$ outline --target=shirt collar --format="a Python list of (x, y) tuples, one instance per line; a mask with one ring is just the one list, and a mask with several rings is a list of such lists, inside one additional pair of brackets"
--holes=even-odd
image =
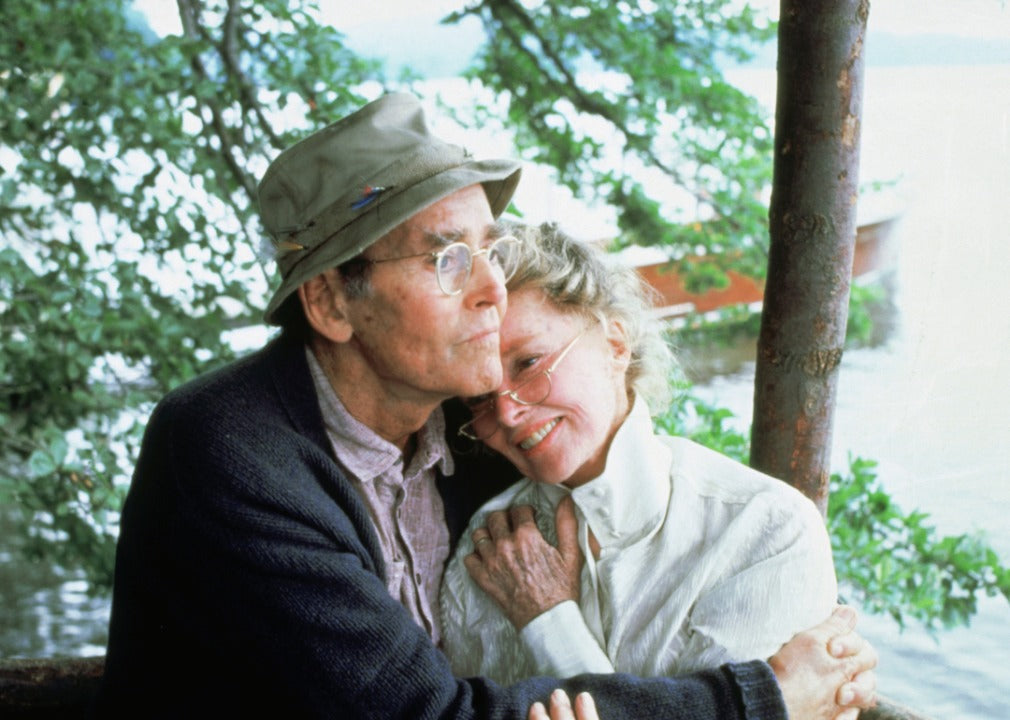
[[(404, 458), (399, 448), (353, 417), (340, 400), (311, 349), (307, 345), (305, 351), (318, 398), (327, 434), (342, 465), (357, 481), (369, 481), (386, 473)], [(402, 481), (430, 469), (437, 464), (440, 472), (446, 476), (454, 474), (454, 463), (445, 438), (445, 422), (442, 409), (438, 406), (415, 435), (416, 447), (408, 468), (401, 468), (394, 475)]]
[(602, 548), (627, 545), (640, 539), (658, 527), (666, 514), (671, 492), (670, 472), (671, 454), (666, 445), (656, 438), (646, 403), (636, 398), (631, 412), (614, 437), (608, 454), (605, 471), (598, 477), (572, 490), (573, 499)]

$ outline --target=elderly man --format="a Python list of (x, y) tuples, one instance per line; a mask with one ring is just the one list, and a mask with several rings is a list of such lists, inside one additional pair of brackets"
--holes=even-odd
[[(297, 144), (277, 157), (260, 184), (261, 215), (276, 243), (282, 282), (266, 315), (285, 331), (262, 351), (172, 392), (158, 405), (150, 420), (122, 519), (105, 681), (97, 710), (104, 715), (156, 716), (397, 717), (518, 717), (561, 686), (571, 694), (589, 690), (604, 718), (656, 715), (678, 718), (764, 718), (833, 716), (872, 698), (872, 678), (873, 652), (851, 630), (853, 619), (841, 616), (793, 640), (774, 659), (727, 666), (677, 680), (589, 675), (570, 680), (536, 678), (505, 688), (479, 678), (455, 679), (438, 648), (440, 624), (436, 601), (444, 561), (472, 511), (511, 478), (494, 481), (473, 467), (473, 458), (453, 458), (444, 438), (443, 400), (486, 392), (499, 384), (498, 332), (515, 244), (496, 224), (519, 180), (518, 163), (479, 160), (431, 135), (415, 97), (389, 94)], [(537, 536), (531, 541), (541, 553), (557, 552)], [(571, 716), (564, 705), (551, 708), (555, 718)], [(552, 612), (549, 591), (542, 609)]]

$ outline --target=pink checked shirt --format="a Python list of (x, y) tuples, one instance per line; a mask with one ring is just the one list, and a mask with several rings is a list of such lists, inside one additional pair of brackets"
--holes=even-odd
[(442, 576), (449, 551), (449, 538), (442, 501), (435, 483), (437, 465), (443, 474), (450, 476), (455, 468), (445, 440), (445, 423), (441, 410), (437, 409), (417, 434), (414, 453), (405, 469), (401, 450), (351, 416), (336, 394), (311, 350), (305, 348), (327, 434), (339, 463), (352, 481), (367, 506), (380, 541), (386, 565), (386, 585), (391, 596), (401, 602), (418, 624), (426, 630), (436, 645), (442, 640), (438, 597)]

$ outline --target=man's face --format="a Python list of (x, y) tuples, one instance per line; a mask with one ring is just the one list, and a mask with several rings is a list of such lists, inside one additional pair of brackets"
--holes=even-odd
[[(354, 332), (350, 341), (383, 383), (384, 389), (409, 401), (434, 402), (456, 395), (470, 396), (490, 391), (502, 381), (499, 353), (499, 328), (507, 302), (502, 271), (491, 268), (486, 253), (474, 258), (471, 274), (461, 293), (450, 297), (439, 290), (433, 258), (419, 257), (371, 265), (371, 294), (347, 301), (347, 315)], [(379, 260), (435, 251), (451, 242), (465, 242), (474, 250), (488, 246), (494, 238), (494, 219), (482, 187), (475, 185), (459, 191), (426, 208), (382, 238), (364, 253), (368, 259)]]

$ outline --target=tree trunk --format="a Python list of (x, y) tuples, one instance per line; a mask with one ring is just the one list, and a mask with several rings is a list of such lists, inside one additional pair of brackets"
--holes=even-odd
[(843, 349), (856, 229), (859, 145), (863, 78), (863, 45), (869, 8), (869, 0), (782, 0), (779, 26), (774, 178), (770, 212), (770, 256), (757, 356), (751, 465), (790, 483), (812, 498), (824, 514), (827, 504), (833, 411), (838, 369)]

